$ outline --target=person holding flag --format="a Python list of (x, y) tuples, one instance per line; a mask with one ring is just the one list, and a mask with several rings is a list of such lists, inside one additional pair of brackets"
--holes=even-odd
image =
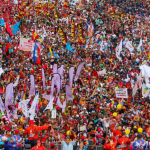
[(29, 140), (30, 145), (31, 143), (31, 148), (35, 146), (37, 144), (38, 138), (38, 133), (39, 131), (47, 129), (50, 125), (51, 127), (51, 124), (49, 124), (42, 126), (34, 126), (34, 121), (32, 120), (29, 121), (29, 125), (25, 130), (23, 135), (25, 138), (26, 134)]

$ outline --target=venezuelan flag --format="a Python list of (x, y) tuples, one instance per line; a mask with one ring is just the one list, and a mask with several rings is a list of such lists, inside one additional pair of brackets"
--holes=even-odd
[(84, 70), (84, 73), (88, 73), (88, 70)]

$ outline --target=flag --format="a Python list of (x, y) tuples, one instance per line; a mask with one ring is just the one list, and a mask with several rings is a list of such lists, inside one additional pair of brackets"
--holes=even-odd
[(47, 88), (46, 87), (45, 78), (44, 69), (42, 67), (42, 72), (43, 84), (43, 89)]
[(35, 43), (33, 54), (33, 60), (35, 63), (40, 64), (40, 54), (39, 56), (40, 50), (37, 44)]
[(71, 20), (72, 24), (71, 29), (71, 36), (75, 38), (75, 23), (73, 17)]
[(9, 25), (6, 23), (6, 28), (7, 32), (11, 35), (9, 36), (13, 36), (13, 34)]
[(67, 42), (66, 36), (65, 35), (61, 27), (59, 27), (59, 30), (62, 41), (63, 44), (66, 44)]
[(53, 56), (53, 53), (50, 46), (49, 49), (50, 56)]
[(64, 112), (66, 105), (66, 101), (63, 102), (63, 105), (61, 102), (59, 97), (58, 96), (56, 105), (60, 107), (61, 109), (62, 107), (62, 112)]
[(55, 80), (53, 76), (51, 84), (51, 96), (53, 96), (54, 88), (54, 84)]
[(142, 87), (142, 70), (137, 78), (137, 87), (138, 89)]
[(53, 74), (57, 73), (57, 64), (54, 64), (53, 67)]
[(1, 66), (0, 71), (0, 76), (1, 76), (3, 72), (4, 74), (4, 71)]
[(147, 97), (149, 94), (149, 88), (145, 86), (147, 85), (145, 84), (143, 84), (142, 87), (142, 95), (143, 97)]
[(65, 8), (69, 8), (69, 4), (67, 0), (65, 0), (64, 3), (63, 7)]
[(50, 10), (53, 10), (55, 7), (54, 3), (51, 3), (50, 6)]
[(44, 95), (44, 93), (42, 97), (47, 100), (50, 100), (50, 95)]
[(73, 96), (71, 88), (71, 86), (67, 85), (66, 86), (66, 100), (68, 100), (69, 102), (69, 100), (73, 101)]
[(71, 67), (69, 70), (69, 84), (72, 90), (72, 88), (73, 76), (74, 71), (74, 67)]
[(18, 75), (16, 79), (14, 85), (13, 83), (13, 87), (16, 87), (18, 85), (20, 76)]
[(29, 95), (32, 96), (36, 95), (35, 94), (35, 82), (33, 74), (32, 76), (31, 74), (30, 79), (31, 83)]
[(130, 42), (131, 41), (127, 41), (125, 47), (129, 49), (131, 53), (132, 52), (134, 51), (134, 48)]
[(32, 39), (33, 40), (39, 39), (39, 35), (34, 31), (36, 30), (33, 30)]
[(61, 89), (62, 87), (63, 75), (63, 69), (64, 65), (60, 65), (62, 66), (58, 69), (59, 76), (60, 74), (61, 82)]
[(78, 24), (78, 27), (80, 40), (83, 39), (83, 30), (81, 24)]
[(95, 94), (96, 90), (98, 86), (98, 84), (97, 84), (91, 96), (92, 98)]
[(52, 56), (56, 57), (59, 55), (53, 50), (53, 54), (55, 55)]
[(77, 81), (81, 70), (83, 66), (85, 63), (86, 62), (82, 62), (78, 67), (75, 77), (74, 81)]
[(5, 26), (5, 22), (3, 18), (1, 20), (1, 27)]
[(88, 69), (87, 71), (85, 68), (84, 73), (88, 73)]
[(137, 46), (137, 50), (139, 50), (140, 52), (142, 44), (142, 39), (140, 39), (140, 42), (138, 48)]
[(136, 93), (138, 89), (137, 86), (137, 85), (136, 83), (132, 91), (132, 94), (133, 98)]
[(5, 111), (5, 107), (1, 97), (0, 95), (0, 108), (1, 112), (4, 112)]
[(44, 40), (45, 37), (47, 37), (47, 34), (45, 29), (43, 25), (43, 32), (42, 39)]
[(52, 110), (53, 109), (53, 105), (54, 97), (51, 97), (50, 95), (50, 100), (46, 108), (44, 109), (46, 110), (48, 109)]
[(69, 41), (67, 41), (66, 49), (67, 49), (72, 52), (73, 52), (73, 51), (70, 45)]
[(35, 111), (36, 107), (39, 102), (39, 92), (36, 96), (35, 94), (35, 97), (28, 112), (29, 114), (30, 112), (31, 116), (35, 117), (33, 116), (35, 116)]
[(120, 52), (122, 51), (122, 39), (119, 45), (119, 46), (116, 47), (116, 56), (120, 62), (122, 60), (120, 56)]
[(13, 96), (13, 83), (11, 83), (7, 85), (5, 95), (5, 105), (6, 107), (13, 104), (14, 97)]
[(18, 22), (14, 25), (11, 27), (13, 28), (12, 33), (15, 34), (16, 34), (17, 31), (19, 31), (19, 28), (21, 21)]
[(57, 87), (57, 96), (60, 92), (60, 83), (61, 85), (60, 80), (60, 75), (58, 74), (54, 74), (54, 75), (53, 79), (54, 77), (54, 82)]

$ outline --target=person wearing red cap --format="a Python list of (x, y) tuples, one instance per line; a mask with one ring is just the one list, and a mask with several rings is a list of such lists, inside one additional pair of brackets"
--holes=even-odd
[(54, 143), (50, 143), (50, 148), (47, 150), (58, 150), (57, 147), (56, 149)]
[(38, 144), (29, 150), (46, 150), (46, 149), (42, 144), (41, 146), (41, 141), (39, 140), (38, 139), (37, 143)]
[(44, 130), (48, 128), (48, 127), (52, 125), (50, 124), (42, 126), (34, 126), (34, 121), (32, 120), (30, 120), (29, 123), (30, 124), (29, 127), (26, 128), (24, 132), (24, 136), (23, 134), (24, 138), (27, 134), (29, 141), (30, 145), (31, 143), (31, 148), (35, 146), (37, 142), (38, 138), (38, 131)]

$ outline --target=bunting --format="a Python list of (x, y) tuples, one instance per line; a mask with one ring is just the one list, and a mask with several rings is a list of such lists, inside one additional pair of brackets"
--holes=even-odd
[(62, 41), (63, 44), (66, 44), (67, 42), (66, 36), (65, 35), (61, 27), (59, 27), (59, 30)]
[(72, 24), (71, 31), (71, 36), (75, 38), (75, 23), (73, 17), (71, 20)]

